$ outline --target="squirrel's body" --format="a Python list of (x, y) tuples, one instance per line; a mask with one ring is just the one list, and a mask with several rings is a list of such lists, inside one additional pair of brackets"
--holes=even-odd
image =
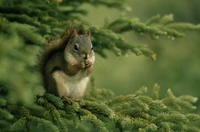
[(41, 57), (40, 64), (40, 71), (42, 74), (44, 85), (45, 88), (47, 92), (54, 94), (60, 97), (66, 96), (71, 98), (78, 99), (83, 95), (86, 88), (86, 86), (89, 80), (89, 77), (88, 77), (92, 70), (95, 59), (95, 57), (90, 38), (90, 33), (88, 30), (87, 34), (83, 35), (78, 35), (76, 30), (72, 29), (68, 29), (62, 38), (51, 42), (52, 43), (48, 44), (44, 50), (44, 52)]
[(84, 74), (87, 74), (83, 71), (79, 71), (76, 75), (72, 76), (68, 76), (68, 75), (61, 71), (57, 71), (53, 73), (53, 78), (58, 82), (60, 86), (56, 87), (58, 88), (58, 94), (60, 97), (65, 96), (72, 98), (79, 99), (83, 94), (86, 88), (87, 84), (89, 80), (89, 77)]

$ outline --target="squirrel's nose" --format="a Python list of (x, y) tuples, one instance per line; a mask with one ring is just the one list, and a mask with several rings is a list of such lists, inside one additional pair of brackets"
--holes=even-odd
[(89, 55), (87, 54), (81, 54), (82, 58), (86, 60), (87, 59), (89, 58)]

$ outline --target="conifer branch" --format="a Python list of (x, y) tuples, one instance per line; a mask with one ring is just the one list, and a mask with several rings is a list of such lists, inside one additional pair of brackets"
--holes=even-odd
[(146, 45), (135, 46), (129, 43), (127, 43), (121, 35), (117, 34), (110, 30), (98, 28), (93, 26), (94, 27), (90, 27), (90, 29), (93, 34), (93, 43), (95, 47), (95, 51), (101, 55), (104, 56), (103, 51), (104, 49), (108, 49), (112, 51), (118, 56), (126, 54), (129, 50), (137, 55), (139, 55), (143, 54), (153, 59), (154, 61), (156, 58), (156, 56), (154, 52), (149, 49), (148, 49)]
[(107, 28), (108, 28), (115, 32), (120, 33), (126, 32), (129, 31), (135, 31), (136, 33), (143, 34), (147, 34), (151, 36), (152, 38), (157, 39), (160, 37), (158, 36), (166, 36), (171, 38), (176, 37), (180, 37), (184, 36), (184, 32), (190, 30), (199, 30), (200, 28), (200, 26), (188, 23), (179, 23), (173, 22), (174, 19), (172, 14), (168, 14), (170, 15), (164, 15), (162, 18), (160, 15), (154, 16), (151, 18), (145, 23), (140, 22), (138, 19), (122, 18), (120, 18), (108, 24)]
[[(1, 108), (6, 107), (5, 111), (7, 111), (3, 113), (8, 113), (4, 115), (6, 120), (13, 122), (13, 124), (9, 123), (5, 123), (3, 124), (12, 127), (5, 127), (4, 126), (5, 130), (14, 131), (18, 131), (26, 129), (27, 130), (38, 130), (42, 129), (45, 131), (53, 130), (56, 131), (69, 131), (70, 125), (66, 122), (73, 121), (76, 125), (79, 121), (79, 123), (91, 123), (96, 130), (105, 132), (110, 130), (133, 131), (163, 131), (168, 130), (173, 131), (192, 130), (190, 131), (200, 130), (193, 122), (198, 123), (200, 122), (200, 117), (198, 114), (188, 113), (182, 110), (182, 108), (189, 110), (192, 110), (196, 108), (192, 104), (196, 102), (197, 98), (188, 95), (184, 95), (177, 97), (173, 94), (171, 90), (168, 90), (167, 97), (162, 99), (156, 98), (151, 97), (144, 94), (148, 91), (146, 87), (143, 87), (137, 91), (133, 94), (127, 95), (113, 96), (111, 93), (108, 100), (99, 100), (100, 94), (104, 95), (106, 89), (99, 89), (95, 88), (86, 96), (84, 100), (81, 100), (71, 105), (62, 102), (60, 98), (50, 94), (46, 94), (43, 96), (37, 96), (37, 104), (45, 108), (42, 113), (40, 117), (37, 117), (26, 108), (22, 105), (14, 105), (8, 104), (2, 100)], [(157, 84), (154, 86), (154, 90), (159, 87)], [(177, 105), (179, 109), (172, 109), (177, 107)], [(13, 113), (12, 114), (11, 117), (9, 113)], [(79, 129), (78, 125), (76, 129)], [(110, 93), (109, 90), (106, 90)]]

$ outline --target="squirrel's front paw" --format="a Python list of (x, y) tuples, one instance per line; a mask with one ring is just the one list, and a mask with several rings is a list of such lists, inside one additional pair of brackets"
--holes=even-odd
[(86, 61), (85, 64), (86, 69), (87, 68), (92, 66), (92, 62), (90, 61)]
[(66, 102), (71, 105), (75, 102), (71, 99), (65, 96), (62, 96), (61, 100), (64, 102)]

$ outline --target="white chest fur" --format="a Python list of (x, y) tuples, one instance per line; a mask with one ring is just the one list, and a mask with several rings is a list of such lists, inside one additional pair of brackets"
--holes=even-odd
[(53, 73), (53, 78), (55, 79), (57, 87), (58, 93), (60, 97), (65, 96), (70, 97), (75, 99), (79, 99), (84, 93), (88, 82), (89, 81), (89, 77), (88, 76), (87, 77), (85, 72), (81, 71), (77, 74), (74, 76), (68, 76), (62, 71), (57, 71)]

